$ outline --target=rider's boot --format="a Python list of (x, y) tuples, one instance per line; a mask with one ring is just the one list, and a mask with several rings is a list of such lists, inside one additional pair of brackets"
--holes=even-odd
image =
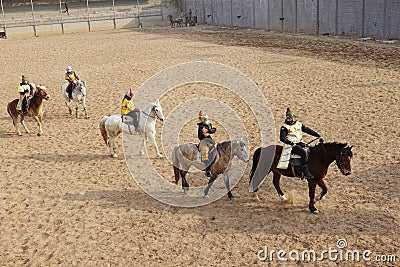
[(305, 178), (308, 179), (313, 179), (314, 177), (309, 170), (308, 165), (304, 165), (300, 167), (302, 168), (301, 169), (303, 173)]

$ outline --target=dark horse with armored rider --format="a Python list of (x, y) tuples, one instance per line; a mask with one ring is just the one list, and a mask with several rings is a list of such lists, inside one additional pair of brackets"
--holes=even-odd
[[(353, 155), (352, 148), (345, 143), (336, 143), (338, 142), (325, 143), (318, 133), (303, 125), (301, 122), (294, 120), (294, 114), (287, 108), (285, 124), (281, 127), (280, 134), (280, 139), (285, 145), (273, 145), (266, 147), (261, 147), (256, 150), (253, 156), (253, 164), (250, 177), (250, 192), (257, 192), (259, 186), (270, 172), (273, 172), (273, 184), (280, 198), (286, 201), (286, 197), (280, 187), (280, 180), (281, 176), (305, 178), (307, 179), (309, 190), (309, 208), (311, 212), (316, 213), (319, 211), (315, 208), (315, 202), (321, 200), (323, 196), (327, 193), (327, 187), (323, 179), (326, 177), (329, 165), (335, 161), (342, 174), (347, 175), (351, 174), (351, 159)], [(313, 147), (309, 147), (303, 141), (301, 132), (305, 132), (316, 137), (320, 140), (320, 143)], [(321, 195), (315, 196), (316, 184), (322, 189)]]

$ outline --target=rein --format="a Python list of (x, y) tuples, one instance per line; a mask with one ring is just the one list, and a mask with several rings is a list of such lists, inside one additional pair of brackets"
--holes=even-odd
[(342, 162), (343, 155), (344, 153), (344, 149), (346, 148), (342, 148), (342, 150), (341, 150), (339, 158), (336, 161), (335, 159), (335, 163), (343, 175), (345, 175), (344, 168)]
[[(144, 111), (142, 111), (143, 114), (149, 117), (157, 119), (157, 117), (160, 121), (162, 119), (158, 116), (157, 112), (155, 112), (155, 116), (153, 116), (149, 114), (148, 114)], [(154, 107), (154, 105), (152, 109), (153, 111)]]

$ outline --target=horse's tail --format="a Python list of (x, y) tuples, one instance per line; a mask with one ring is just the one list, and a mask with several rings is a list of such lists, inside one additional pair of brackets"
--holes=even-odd
[(7, 111), (10, 116), (11, 117), (13, 121), (13, 124), (15, 127), (14, 116), (12, 113), (11, 108), (13, 102), (9, 102), (7, 106)]
[(260, 158), (261, 152), (261, 147), (260, 147), (254, 152), (253, 157), (253, 162), (251, 171), (250, 176), (249, 182), (250, 184), (252, 180), (258, 166)]
[(175, 184), (178, 184), (180, 176), (179, 161), (178, 156), (179, 150), (179, 146), (176, 146), (173, 151), (172, 156), (173, 166), (175, 178)]
[(106, 145), (108, 145), (108, 140), (107, 142), (108, 138), (107, 133), (105, 126), (105, 123), (108, 118), (108, 116), (103, 116), (100, 121), (99, 125), (100, 127), (100, 131), (102, 136), (104, 140)]

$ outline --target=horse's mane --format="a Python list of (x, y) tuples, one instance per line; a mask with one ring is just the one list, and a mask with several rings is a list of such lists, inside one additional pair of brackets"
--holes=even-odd
[(218, 143), (218, 146), (222, 148), (225, 151), (226, 150), (228, 146), (235, 142), (239, 142), (240, 145), (241, 143), (242, 145), (243, 141), (239, 139), (232, 139), (234, 140), (230, 140), (224, 141), (220, 143)]
[(332, 149), (341, 149), (347, 146), (347, 143), (330, 142), (328, 143), (320, 143), (312, 147), (310, 147), (310, 151), (316, 151), (323, 150), (324, 148), (329, 150)]

